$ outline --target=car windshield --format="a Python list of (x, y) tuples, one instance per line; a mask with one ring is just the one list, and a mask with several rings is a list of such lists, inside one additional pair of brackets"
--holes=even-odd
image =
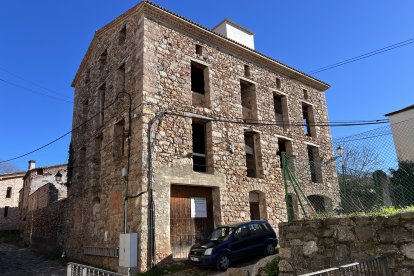
[(216, 229), (215, 229), (211, 235), (209, 236), (209, 240), (213, 241), (224, 240), (228, 238), (231, 233), (234, 229), (233, 227), (220, 227)]

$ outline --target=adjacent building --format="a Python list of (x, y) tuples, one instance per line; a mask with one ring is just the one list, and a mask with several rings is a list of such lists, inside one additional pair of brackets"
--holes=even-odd
[(404, 108), (384, 115), (389, 117), (392, 132), (397, 155), (398, 161), (405, 161), (414, 162), (414, 130), (414, 104)]
[(1, 174), (0, 177), (0, 232), (4, 231), (17, 230), (18, 228), (19, 213), (18, 211), (19, 195), (19, 191), (23, 185), (23, 180), (24, 172), (14, 172), (16, 173)]
[(330, 209), (340, 203), (335, 164), (327, 162), (322, 168), (316, 160), (334, 160), (329, 127), (315, 123), (328, 121), (325, 92), (329, 85), (254, 50), (254, 33), (229, 20), (224, 20), (212, 31), (147, 1), (143, 1), (96, 32), (72, 84), (75, 90), (72, 142), (74, 153), (73, 175), (68, 193), (69, 205), (65, 249), (70, 257), (83, 260), (90, 263), (118, 267), (116, 250), (119, 245), (119, 234), (125, 232), (138, 232), (138, 268), (143, 271), (152, 264), (173, 258), (186, 257), (189, 247), (200, 238), (205, 237), (216, 225), (253, 219), (267, 219), (276, 230), (279, 223), (287, 220), (287, 213), (280, 155), (285, 152), (309, 163), (301, 172), (300, 180), (307, 195), (313, 195), (324, 200), (320, 208)]

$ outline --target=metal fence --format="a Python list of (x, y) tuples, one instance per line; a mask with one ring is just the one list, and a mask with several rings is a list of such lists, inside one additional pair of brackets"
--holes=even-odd
[(94, 267), (84, 265), (75, 263), (68, 263), (67, 266), (67, 276), (123, 276), (123, 274), (121, 274), (96, 268)]
[(323, 275), (338, 276), (389, 276), (391, 275), (389, 271), (387, 261), (385, 257), (378, 257), (374, 258), (341, 266), (310, 273), (300, 275), (303, 276), (314, 276), (318, 275), (325, 276)]
[(320, 152), (318, 148), (309, 146), (306, 153), (295, 156), (284, 154), (284, 165), (283, 169), (286, 187), (286, 199), (289, 220), (307, 217), (367, 213), (383, 213), (392, 212), (396, 209), (414, 210), (414, 119), (333, 140), (333, 148), (335, 152), (329, 157)]

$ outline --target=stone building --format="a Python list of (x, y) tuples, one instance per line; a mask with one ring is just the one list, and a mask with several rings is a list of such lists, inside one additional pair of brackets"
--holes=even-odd
[(18, 224), (19, 214), (18, 210), (19, 196), (19, 191), (23, 185), (23, 180), (24, 172), (18, 172), (14, 173), (2, 174), (0, 176), (0, 231), (18, 230)]
[[(215, 226), (226, 223), (254, 219), (267, 219), (277, 231), (278, 223), (287, 220), (285, 196), (280, 157), (282, 151), (311, 163), (317, 160), (334, 160), (329, 127), (318, 126), (315, 122), (328, 122), (328, 117), (324, 92), (329, 85), (254, 50), (253, 33), (226, 19), (212, 31), (147, 1), (143, 1), (96, 32), (72, 84), (75, 90), (72, 143), (74, 151), (73, 175), (68, 193), (68, 230), (65, 247), (69, 256), (90, 263), (118, 267), (118, 261), (114, 253), (119, 245), (119, 234), (125, 231), (138, 233), (138, 269), (143, 270), (156, 263), (173, 258), (186, 257), (190, 245), (208, 234)], [(335, 165), (331, 162), (321, 169), (309, 165), (301, 182), (308, 195), (314, 195), (326, 200), (326, 209), (340, 203)]]
[(397, 155), (399, 161), (403, 161), (414, 162), (414, 147), (413, 143), (414, 139), (414, 104), (404, 108), (387, 114), (384, 116), (388, 116), (390, 121), (391, 125), (392, 132)]
[[(52, 203), (67, 197), (66, 176), (67, 170), (67, 166), (66, 164), (50, 166), (46, 167), (36, 168), (36, 162), (32, 160), (29, 163), (28, 169), (23, 178), (23, 186), (19, 193), (19, 209), (21, 221), (25, 221), (29, 212), (49, 206)], [(56, 177), (57, 173), (61, 175), (61, 179), (57, 181)]]

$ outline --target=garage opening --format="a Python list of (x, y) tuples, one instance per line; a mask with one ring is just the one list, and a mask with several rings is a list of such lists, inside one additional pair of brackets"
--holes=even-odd
[(213, 207), (212, 192), (212, 188), (178, 185), (171, 185), (170, 214), (170, 237), (172, 254), (174, 259), (187, 258), (191, 246), (206, 239), (210, 233), (214, 230)]

